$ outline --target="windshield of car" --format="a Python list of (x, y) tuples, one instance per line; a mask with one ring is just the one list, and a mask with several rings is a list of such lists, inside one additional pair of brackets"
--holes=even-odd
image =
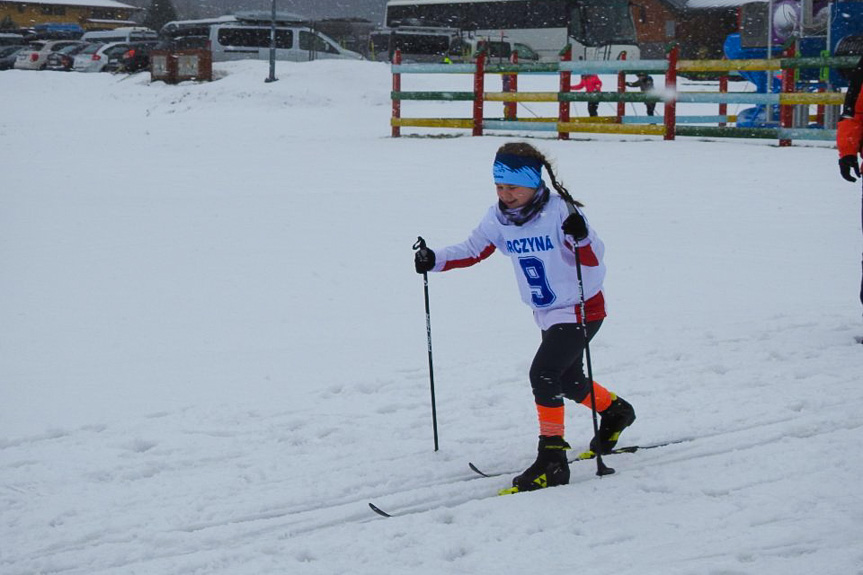
[(477, 52), (484, 49), (489, 57), (496, 58), (508, 58), (511, 52), (509, 42), (482, 40), (477, 43)]
[(518, 53), (519, 57), (523, 59), (534, 60), (539, 59), (539, 55), (529, 46), (525, 44), (519, 43), (514, 43), (514, 48)]
[(50, 52), (57, 52), (69, 46), (77, 45), (77, 43), (54, 42), (56, 43), (50, 43), (46, 45), (46, 46)]
[(121, 54), (129, 49), (129, 44), (119, 44), (111, 46), (105, 48), (104, 53), (108, 56), (115, 56)]
[(142, 52), (147, 52), (155, 48), (159, 43), (154, 41), (147, 41), (145, 42), (134, 42), (129, 44), (129, 47)]
[(5, 57), (13, 55), (27, 47), (25, 46), (8, 46), (4, 47), (0, 47), (0, 57)]
[(73, 44), (63, 48), (58, 51), (60, 54), (73, 55), (79, 53), (87, 45), (83, 44)]
[(104, 44), (98, 43), (91, 43), (93, 44), (88, 44), (83, 48), (79, 54), (84, 55), (91, 55), (97, 52)]

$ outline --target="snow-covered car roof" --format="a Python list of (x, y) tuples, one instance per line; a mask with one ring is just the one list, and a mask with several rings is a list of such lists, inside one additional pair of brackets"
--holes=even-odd
[(44, 4), (61, 4), (67, 6), (98, 7), (101, 8), (117, 8), (133, 10), (140, 10), (140, 8), (112, 0), (63, 0), (59, 2), (56, 0), (27, 0), (26, 4), (35, 4), (39, 5)]

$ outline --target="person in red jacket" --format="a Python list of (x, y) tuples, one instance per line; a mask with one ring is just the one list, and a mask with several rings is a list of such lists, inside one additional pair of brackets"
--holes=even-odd
[[(573, 92), (584, 88), (588, 93), (596, 92), (600, 92), (602, 88), (602, 83), (600, 79), (597, 75), (589, 74), (581, 74), (581, 82), (570, 87)], [(598, 115), (599, 102), (588, 102), (588, 111), (590, 116), (594, 117)]]
[[(861, 176), (860, 165), (860, 157), (863, 153), (863, 58), (862, 56), (856, 67), (850, 70), (843, 70), (843, 75), (848, 79), (849, 85), (840, 120), (837, 127), (837, 146), (839, 154), (840, 175), (847, 181), (854, 182)], [(863, 305), (863, 279), (861, 279), (860, 301)], [(861, 211), (861, 221), (863, 221), (863, 211)]]

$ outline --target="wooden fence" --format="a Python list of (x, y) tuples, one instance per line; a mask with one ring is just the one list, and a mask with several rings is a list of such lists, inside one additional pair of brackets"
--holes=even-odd
[[(808, 106), (818, 106), (814, 121), (823, 121), (825, 107), (841, 105), (845, 96), (840, 92), (795, 92), (795, 71), (805, 68), (845, 68), (857, 65), (857, 57), (795, 58), (788, 54), (784, 58), (749, 60), (679, 60), (677, 48), (672, 48), (665, 60), (572, 61), (568, 47), (562, 52), (560, 61), (551, 63), (518, 63), (516, 54), (510, 63), (488, 64), (484, 54), (480, 54), (475, 63), (455, 64), (403, 64), (397, 51), (392, 68), (392, 137), (399, 137), (403, 127), (469, 129), (475, 137), (492, 130), (544, 131), (557, 133), (559, 139), (568, 139), (570, 132), (591, 133), (653, 135), (669, 140), (682, 136), (778, 139), (782, 146), (790, 145), (792, 140), (835, 140), (835, 129), (794, 127), (794, 106), (805, 106), (805, 124), (809, 124)], [(678, 90), (678, 75), (682, 73), (730, 73), (737, 70), (782, 72), (782, 88), (780, 93), (728, 92), (727, 75), (721, 75), (718, 92), (687, 92)], [(403, 74), (457, 74), (473, 76), (473, 91), (402, 91)], [(468, 118), (406, 118), (401, 115), (403, 101), (431, 101), (472, 102), (472, 116)], [(779, 107), (779, 127), (739, 128), (731, 125), (737, 117), (726, 114), (728, 104), (747, 104)], [(617, 91), (577, 93), (570, 90), (572, 74), (618, 74)], [(665, 87), (647, 93), (626, 91), (625, 75), (639, 72), (665, 75)], [(558, 91), (538, 92), (518, 92), (518, 76), (530, 74), (558, 75)], [(616, 116), (571, 118), (570, 107), (573, 102), (606, 102), (616, 104)], [(525, 102), (558, 102), (557, 117), (517, 118), (516, 105)], [(663, 103), (663, 116), (625, 116), (625, 103)], [(718, 108), (716, 115), (677, 115), (677, 103), (698, 104), (716, 104)], [(504, 117), (498, 119), (485, 117), (485, 102), (504, 102)], [(485, 91), (486, 74), (501, 74), (503, 90), (498, 92)]]

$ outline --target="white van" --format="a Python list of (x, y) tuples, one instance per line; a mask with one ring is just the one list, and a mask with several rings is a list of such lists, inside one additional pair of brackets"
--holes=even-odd
[(153, 30), (143, 27), (121, 27), (111, 30), (105, 30), (85, 32), (81, 38), (82, 41), (93, 43), (132, 42), (139, 41), (153, 41), (158, 40), (158, 34)]
[[(209, 32), (213, 61), (224, 61), (246, 59), (255, 59), (268, 60), (270, 56), (271, 27), (263, 24), (250, 24), (237, 22), (217, 24), (210, 26)], [(275, 31), (275, 59), (282, 61), (308, 61), (318, 59), (363, 59), (361, 54), (343, 48), (331, 38), (308, 27), (279, 25)]]
[[(209, 37), (214, 62), (247, 59), (269, 60), (271, 28), (270, 14), (265, 12), (241, 12), (234, 15), (208, 19), (169, 22), (159, 31), (162, 39), (177, 40), (188, 36)], [(318, 59), (363, 59), (361, 54), (343, 48), (334, 40), (308, 26), (302, 17), (279, 12), (276, 23), (276, 60), (287, 61), (306, 61)]]

